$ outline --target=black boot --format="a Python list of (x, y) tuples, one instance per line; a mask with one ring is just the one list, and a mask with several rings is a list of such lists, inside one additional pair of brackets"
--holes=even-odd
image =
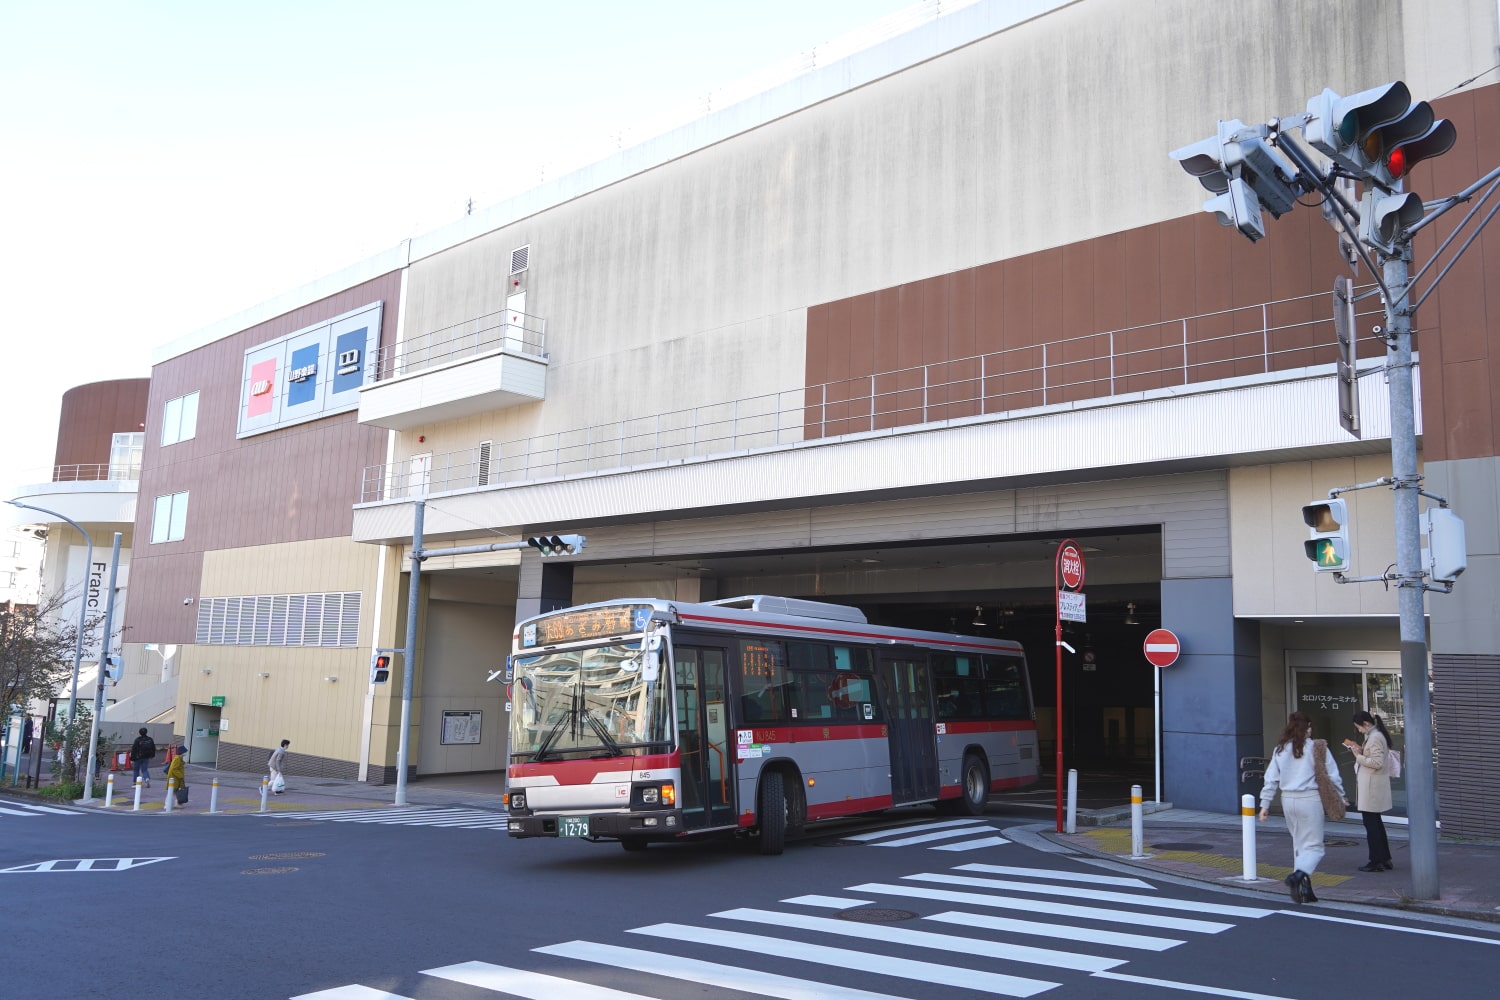
[(1289, 888), (1290, 896), (1293, 902), (1299, 904), (1304, 903), (1303, 889), (1307, 876), (1299, 869), (1292, 872), (1284, 881)]
[(1303, 902), (1318, 902), (1318, 899), (1314, 893), (1311, 883), (1311, 875), (1302, 872), (1301, 879), (1301, 886)]

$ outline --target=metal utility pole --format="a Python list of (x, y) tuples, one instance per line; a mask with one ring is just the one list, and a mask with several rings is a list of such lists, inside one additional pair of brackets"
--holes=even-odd
[(92, 802), (92, 779), (108, 678), (107, 671), (111, 641), (117, 577), (122, 540), (122, 533), (116, 531), (113, 536), (113, 547), (107, 587), (102, 641), (98, 662), (94, 712), (91, 720), (88, 753), (85, 759), (88, 771), (84, 781), (83, 803)]

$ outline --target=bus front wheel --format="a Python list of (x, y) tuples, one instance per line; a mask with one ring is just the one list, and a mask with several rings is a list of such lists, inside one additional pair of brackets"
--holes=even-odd
[(781, 773), (773, 771), (762, 776), (758, 803), (759, 837), (759, 852), (763, 855), (779, 855), (783, 852), (788, 818), (791, 808)]

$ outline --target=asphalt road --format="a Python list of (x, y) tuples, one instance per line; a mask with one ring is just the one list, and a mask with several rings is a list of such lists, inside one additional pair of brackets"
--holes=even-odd
[(723, 842), (653, 848), (640, 854), (578, 841), (512, 841), (474, 812), (422, 810), (397, 822), (372, 822), (377, 814), (328, 814), (329, 819), (259, 816), (0, 815), (0, 906), (6, 930), (5, 994), (17, 996), (105, 997), (475, 1000), (508, 996), (597, 1000), (780, 997), (857, 1000), (1046, 995), (1050, 998), (1331, 997), (1370, 992), (1403, 997), (1489, 997), (1500, 958), (1500, 927), (1318, 905), (1298, 908), (1256, 894), (1146, 877), (1107, 863), (1039, 851), (1011, 820), (991, 815), (966, 827), (927, 812), (845, 825), (788, 846), (781, 857), (761, 857), (750, 846)]

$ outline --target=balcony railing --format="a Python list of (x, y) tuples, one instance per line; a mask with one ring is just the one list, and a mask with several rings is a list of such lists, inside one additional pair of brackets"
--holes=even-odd
[(501, 350), (545, 359), (545, 320), (538, 316), (514, 311), (501, 311), (484, 315), (453, 325), (406, 338), (402, 342), (382, 348), (377, 355), (376, 376), (378, 382)]
[(127, 481), (139, 481), (142, 466), (138, 463), (124, 465), (101, 463), (86, 463), (54, 466), (51, 482)]
[(519, 439), (365, 468), (360, 502), (400, 499), (467, 488), (507, 486), (538, 480), (793, 445), (810, 440), (975, 417), (1331, 363), (1338, 357), (1325, 293), (1099, 333), (573, 430)]

